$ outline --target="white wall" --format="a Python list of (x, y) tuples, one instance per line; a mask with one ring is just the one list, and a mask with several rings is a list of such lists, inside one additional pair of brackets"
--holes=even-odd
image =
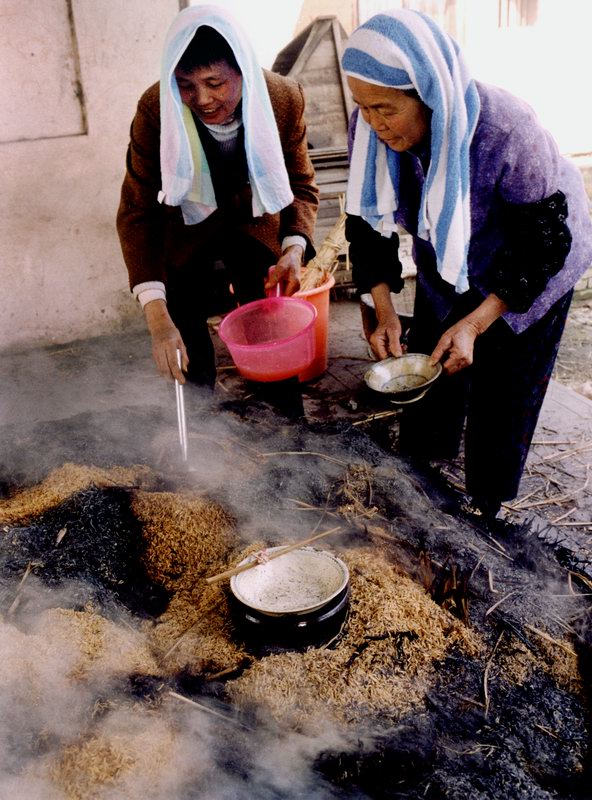
[[(241, 26), (251, 42), (262, 67), (270, 69), (277, 54), (282, 48), (292, 40), (296, 23), (299, 16), (303, 0), (212, 0), (212, 4), (226, 8), (234, 17)], [(202, 5), (202, 0), (190, 0), (189, 5)]]
[[(592, 0), (539, 0), (537, 23), (532, 26), (498, 27), (499, 0), (458, 0), (445, 11), (445, 0), (407, 0), (406, 5), (429, 13), (456, 38), (461, 45), (474, 78), (503, 87), (525, 100), (534, 108), (542, 123), (554, 136), (561, 151), (566, 154), (592, 152), (592, 115), (590, 111), (590, 49), (592, 25)], [(403, 0), (358, 0), (360, 22), (388, 8), (400, 7)]]
[[(142, 321), (139, 308), (130, 295), (114, 224), (124, 170), (129, 127), (140, 93), (159, 77), (160, 54), (167, 28), (179, 10), (179, 0), (71, 0), (88, 134), (68, 135), (81, 126), (75, 95), (73, 57), (68, 51), (68, 0), (0, 0), (3, 24), (0, 28), (0, 67), (6, 82), (0, 93), (0, 167), (2, 190), (0, 197), (0, 349), (48, 343), (61, 343), (80, 338), (114, 332)], [(270, 66), (279, 50), (291, 40), (302, 0), (219, 0), (219, 4), (228, 7), (245, 27), (264, 66)]]
[(590, 109), (590, 51), (592, 24), (592, 2), (588, 0), (539, 0), (539, 14), (536, 26), (500, 29), (496, 27), (497, 13), (497, 0), (481, 0), (478, 9), (474, 0), (465, 0), (467, 9), (464, 51), (475, 77), (503, 87), (527, 101), (534, 108), (542, 123), (554, 136), (562, 152), (567, 154), (592, 152), (592, 115)]
[[(137, 319), (138, 311), (130, 296), (115, 227), (115, 217), (124, 169), (129, 126), (140, 93), (158, 78), (160, 53), (166, 30), (178, 10), (177, 0), (71, 0), (88, 125), (88, 134), (0, 143), (0, 174), (2, 178), (0, 217), (1, 286), (0, 291), (0, 347), (64, 341), (118, 330), (132, 318)], [(23, 130), (31, 131), (31, 116), (43, 135), (43, 115), (53, 113), (55, 98), (49, 96), (45, 110), (43, 92), (37, 101), (0, 107), (0, 113), (21, 117)], [(31, 37), (39, 52), (55, 48), (51, 25), (40, 26), (31, 12)], [(28, 15), (28, 3), (18, 3), (21, 14)], [(10, 51), (2, 48), (4, 60)], [(49, 14), (54, 2), (45, 7)]]

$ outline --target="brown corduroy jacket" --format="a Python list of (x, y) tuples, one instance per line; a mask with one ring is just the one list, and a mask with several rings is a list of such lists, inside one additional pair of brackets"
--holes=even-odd
[[(229, 224), (219, 208), (197, 225), (184, 225), (180, 208), (159, 204), (157, 197), (161, 187), (160, 162), (160, 116), (159, 83), (150, 87), (141, 97), (131, 127), (126, 170), (117, 217), (117, 228), (131, 288), (144, 281), (161, 281), (166, 284), (168, 273), (189, 263), (215, 233)], [(303, 235), (308, 243), (305, 261), (314, 255), (312, 243), (318, 205), (318, 191), (307, 147), (303, 90), (294, 80), (263, 70), (277, 124), (294, 201), (280, 212), (255, 218), (251, 214), (243, 221), (231, 223), (263, 243), (279, 258), (282, 238), (289, 235)], [(250, 187), (246, 186), (240, 201), (241, 207), (250, 208)]]

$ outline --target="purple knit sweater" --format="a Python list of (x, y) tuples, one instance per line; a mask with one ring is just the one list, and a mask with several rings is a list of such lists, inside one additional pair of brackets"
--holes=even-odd
[[(509, 312), (503, 316), (515, 333), (520, 333), (543, 316), (553, 303), (569, 291), (592, 263), (592, 225), (589, 203), (579, 169), (561, 156), (552, 137), (540, 124), (532, 109), (524, 102), (502, 89), (476, 82), (482, 107), (470, 150), (471, 184), (471, 239), (468, 255), (469, 283), (485, 295), (489, 293), (488, 280), (491, 276), (495, 256), (508, 242), (511, 224), (511, 204), (524, 205), (549, 197), (559, 190), (566, 194), (569, 212), (567, 223), (572, 235), (571, 249), (563, 267), (548, 283), (546, 288), (526, 313)], [(441, 319), (450, 311), (455, 299), (455, 289), (443, 281), (437, 273), (435, 255), (432, 244), (416, 236), (419, 203), (424, 177), (422, 162), (418, 156), (409, 152), (402, 154), (399, 193), (400, 205), (395, 215), (395, 221), (413, 236), (415, 261), (418, 269), (418, 278)]]

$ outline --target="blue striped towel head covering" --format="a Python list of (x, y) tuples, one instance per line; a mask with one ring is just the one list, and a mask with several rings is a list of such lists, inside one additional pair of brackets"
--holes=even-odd
[(191, 112), (182, 102), (174, 73), (175, 68), (199, 27), (205, 25), (214, 29), (224, 37), (232, 49), (242, 74), (242, 116), (245, 134), (245, 148), (250, 181), (253, 197), (253, 215), (274, 214), (292, 203), (293, 198), (277, 126), (263, 73), (252, 47), (239, 25), (225, 9), (212, 5), (188, 6), (176, 16), (167, 33), (161, 64), (160, 98), (161, 131), (160, 154), (162, 187), (158, 201), (174, 206), (181, 206), (186, 224), (199, 223), (217, 208), (210, 172)]
[[(430, 162), (423, 189), (418, 224), (418, 235), (431, 242), (435, 250), (439, 274), (460, 293), (468, 289), (467, 255), (470, 241), (470, 173), (469, 150), (479, 114), (480, 102), (475, 84), (469, 74), (457, 44), (427, 16), (413, 10), (399, 9), (377, 14), (355, 30), (348, 40), (342, 61), (345, 73), (368, 83), (405, 90), (415, 89), (423, 103), (431, 109), (431, 147)], [(399, 154), (387, 147), (358, 113), (351, 159), (346, 209), (350, 213), (361, 216), (388, 236), (394, 227), (394, 213), (398, 206), (399, 184)]]

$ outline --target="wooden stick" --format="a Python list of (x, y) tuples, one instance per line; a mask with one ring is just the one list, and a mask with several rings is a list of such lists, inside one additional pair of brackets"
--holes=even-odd
[(191, 624), (179, 637), (170, 648), (166, 651), (162, 657), (163, 660), (166, 660), (171, 654), (179, 645), (184, 638), (192, 629), (196, 627), (201, 620), (197, 620), (197, 621)]
[(539, 486), (521, 498), (516, 500), (513, 504), (509, 504), (505, 506), (511, 510), (519, 510), (523, 503), (525, 502), (534, 495), (538, 493), (541, 490)]
[(400, 410), (394, 410), (388, 411), (378, 412), (360, 420), (358, 420), (352, 423), (352, 426), (357, 426), (371, 422), (400, 414)]
[(522, 509), (538, 507), (553, 504), (559, 504), (573, 499), (574, 496), (580, 492), (584, 491), (587, 487), (590, 479), (589, 468), (590, 464), (586, 464), (586, 479), (583, 485), (576, 489), (570, 492), (543, 500), (535, 502), (526, 506), (522, 506)]
[(592, 590), (592, 581), (584, 575), (574, 571), (570, 570), (569, 573), (570, 583), (572, 578), (578, 578), (586, 586)]
[(567, 457), (573, 455), (577, 454), (591, 448), (592, 446), (592, 441), (574, 449), (567, 451), (563, 451), (541, 458), (541, 462), (549, 462), (553, 460), (562, 460)]
[(485, 612), (485, 617), (489, 615), (492, 612), (500, 605), (520, 590), (516, 589), (509, 592), (500, 599)]
[(572, 445), (578, 443), (574, 440), (536, 440), (531, 442), (531, 446), (544, 445)]
[(492, 574), (491, 569), (488, 569), (488, 577), (489, 587), (491, 592), (499, 595), (499, 591), (494, 588), (493, 582), (493, 578)]
[[(310, 537), (304, 540), (288, 545), (277, 551), (268, 555), (269, 560), (277, 558), (293, 550), (297, 549), (313, 542), (321, 538), (341, 530), (341, 526), (338, 526)], [(252, 557), (252, 561), (230, 569), (218, 574), (205, 579), (207, 584), (212, 584), (259, 565), (260, 563), (256, 558)]]
[(252, 730), (250, 727), (237, 720), (232, 718), (213, 709), (206, 705), (197, 702), (176, 692), (170, 690), (166, 693), (171, 697), (194, 707), (202, 711), (232, 724), (237, 725), (248, 730)]
[(569, 654), (573, 656), (577, 657), (577, 653), (572, 649), (560, 641), (555, 639), (545, 632), (529, 624), (525, 624), (524, 628), (526, 628), (544, 640), (559, 647)]
[(62, 540), (66, 534), (67, 532), (67, 528), (66, 526), (62, 527), (56, 536), (55, 546), (56, 545), (57, 546)]
[(15, 597), (7, 613), (9, 615), (13, 614), (16, 610), (20, 602), (21, 592), (23, 585), (27, 579), (29, 575), (34, 564), (31, 560), (27, 565), (26, 569), (18, 585)]
[(494, 547), (487, 542), (486, 541), (482, 541), (483, 546), (484, 545), (494, 552), (498, 555), (503, 557), (510, 561), (514, 561), (514, 559), (510, 556), (501, 550), (496, 547)]
[(552, 523), (559, 527), (592, 527), (592, 520), (587, 521), (577, 522), (566, 522)]
[(557, 517), (556, 517), (550, 521), (552, 525), (556, 524), (563, 519), (568, 516), (574, 511), (578, 508), (575, 506), (570, 509), (569, 509)]
[(483, 679), (484, 711), (486, 718), (488, 715), (490, 703), (490, 698), (488, 686), (489, 673), (495, 654), (505, 632), (502, 630), (499, 635), (494, 646), (485, 668)]
[(274, 452), (266, 452), (258, 454), (262, 457), (283, 456), (315, 456), (339, 465), (348, 466), (347, 462), (335, 458), (315, 451), (276, 451)]
[(544, 726), (534, 722), (534, 726), (542, 731), (548, 735), (560, 741), (563, 741), (560, 736), (558, 736), (555, 732), (548, 728)]

